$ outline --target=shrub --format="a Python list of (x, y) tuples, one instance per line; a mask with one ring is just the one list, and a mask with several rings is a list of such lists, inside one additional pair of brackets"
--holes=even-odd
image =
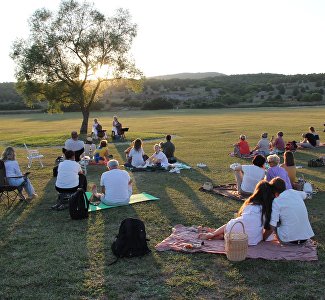
[(165, 99), (158, 98), (158, 99), (151, 100), (150, 102), (147, 102), (143, 104), (142, 109), (145, 110), (151, 110), (168, 109), (172, 109), (173, 107), (173, 103)]

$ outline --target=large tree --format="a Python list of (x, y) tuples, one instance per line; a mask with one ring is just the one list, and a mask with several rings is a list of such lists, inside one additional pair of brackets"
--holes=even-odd
[(36, 101), (48, 101), (51, 109), (58, 110), (63, 105), (68, 106), (72, 104), (79, 104), (83, 117), (80, 132), (87, 133), (90, 106), (99, 99), (105, 89), (117, 79), (127, 78), (128, 80), (138, 79), (142, 74), (135, 66), (129, 55), (130, 49), (133, 39), (136, 35), (136, 25), (132, 23), (128, 10), (118, 9), (113, 17), (107, 17), (95, 9), (93, 5), (86, 2), (80, 3), (74, 0), (63, 0), (57, 12), (52, 12), (44, 8), (35, 11), (29, 21), (30, 33), (29, 38), (16, 40), (13, 45), (11, 56), (16, 63), (16, 76), (18, 89), (30, 105)]

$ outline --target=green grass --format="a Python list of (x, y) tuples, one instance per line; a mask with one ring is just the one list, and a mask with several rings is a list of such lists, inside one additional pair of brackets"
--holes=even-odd
[[(185, 254), (174, 252), (156, 252), (153, 247), (169, 235), (175, 224), (219, 226), (228, 221), (239, 207), (239, 203), (216, 196), (199, 192), (198, 189), (205, 180), (221, 184), (235, 181), (228, 165), (236, 161), (245, 162), (227, 156), (241, 133), (247, 134), (250, 146), (255, 145), (261, 133), (266, 131), (273, 136), (278, 131), (283, 131), (285, 140), (299, 140), (301, 134), (310, 126), (315, 126), (324, 142), (325, 134), (321, 132), (325, 113), (325, 107), (314, 108), (206, 110), (184, 110), (149, 112), (122, 112), (118, 114), (124, 126), (131, 127), (127, 137), (131, 137), (131, 132), (138, 133), (143, 138), (158, 138), (168, 133), (175, 135), (176, 155), (182, 161), (193, 166), (192, 170), (183, 171), (179, 174), (159, 173), (130, 173), (134, 181), (134, 193), (147, 192), (160, 198), (160, 200), (91, 213), (89, 219), (80, 221), (71, 221), (67, 211), (53, 212), (48, 209), (56, 200), (52, 170), (55, 158), (60, 154), (60, 147), (71, 131), (80, 128), (81, 114), (48, 115), (42, 114), (1, 116), (0, 129), (1, 152), (8, 145), (18, 145), (27, 142), (32, 145), (47, 146), (40, 149), (45, 156), (45, 168), (41, 169), (37, 164), (32, 166), (30, 178), (40, 197), (28, 205), (17, 202), (8, 210), (4, 204), (0, 204), (0, 299), (228, 299), (324, 299), (325, 271), (324, 192), (320, 192), (311, 200), (306, 203), (318, 246), (319, 262), (300, 262), (249, 260), (238, 263), (229, 262), (225, 256), (208, 254)], [(109, 247), (118, 231), (120, 222), (127, 217), (139, 217), (145, 222), (150, 241), (151, 254), (141, 258), (122, 259), (114, 265), (107, 266), (114, 258)], [(325, 191), (324, 168), (307, 168), (307, 161), (325, 153), (325, 147), (312, 150), (299, 150), (295, 156), (297, 164), (303, 166), (298, 173), (314, 183), (320, 190)], [(99, 184), (99, 178), (105, 167), (90, 166), (87, 177), (89, 185), (93, 183)], [(114, 157), (122, 161), (127, 144), (115, 143), (108, 146)], [(99, 118), (104, 127), (109, 129), (114, 113), (93, 116)], [(24, 148), (17, 147), (18, 158), (22, 169), (26, 169), (27, 162)], [(151, 155), (154, 141), (145, 141), (144, 150)], [(199, 162), (205, 162), (209, 167), (201, 170), (195, 166)]]

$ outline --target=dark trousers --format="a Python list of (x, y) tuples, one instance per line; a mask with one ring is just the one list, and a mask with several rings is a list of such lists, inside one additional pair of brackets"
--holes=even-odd
[[(81, 149), (76, 151), (74, 151), (75, 155), (75, 161), (78, 162), (80, 161), (80, 157), (83, 152), (84, 152), (84, 148)], [(64, 154), (66, 153), (64, 152), (68, 151), (64, 148), (62, 148), (63, 155)]]

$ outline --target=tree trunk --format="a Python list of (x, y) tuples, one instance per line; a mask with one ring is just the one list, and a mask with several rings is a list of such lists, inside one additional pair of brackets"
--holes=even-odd
[(87, 134), (88, 128), (89, 112), (89, 108), (85, 108), (83, 111), (82, 109), (83, 119), (80, 130), (80, 134)]

